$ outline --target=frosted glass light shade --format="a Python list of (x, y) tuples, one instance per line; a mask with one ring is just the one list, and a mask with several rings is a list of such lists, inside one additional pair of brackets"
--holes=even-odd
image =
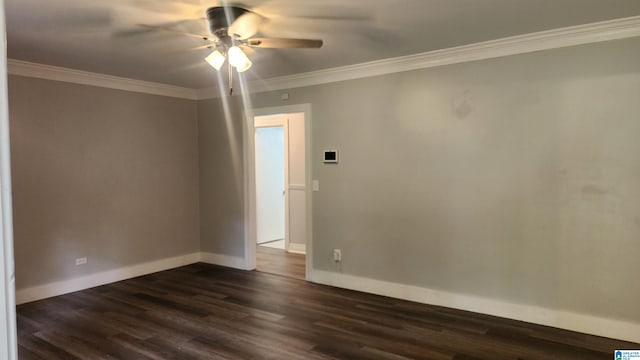
[(244, 66), (240, 67), (236, 67), (236, 70), (240, 73), (241, 73), (247, 70), (252, 66), (252, 62), (247, 58), (244, 64)]
[(214, 68), (219, 71), (220, 71), (221, 68), (225, 61), (225, 57), (220, 51), (216, 50), (209, 55), (205, 58), (205, 61)]
[(242, 49), (236, 46), (232, 46), (228, 51), (229, 61), (231, 65), (235, 67), (238, 72), (243, 72), (249, 69), (252, 65), (252, 63), (246, 55), (242, 50)]

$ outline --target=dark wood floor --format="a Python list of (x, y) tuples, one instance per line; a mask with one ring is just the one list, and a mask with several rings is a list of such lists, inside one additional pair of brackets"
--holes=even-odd
[(19, 355), (21, 359), (360, 359), (603, 359), (611, 359), (615, 348), (640, 348), (639, 344), (628, 343), (473, 313), (425, 305), (314, 284), (286, 277), (259, 272), (247, 272), (203, 264), (183, 267), (53, 298), (18, 306)]
[(263, 272), (286, 276), (302, 280), (305, 280), (305, 255), (301, 254), (291, 253), (282, 250), (261, 246), (257, 246), (256, 259), (257, 270)]

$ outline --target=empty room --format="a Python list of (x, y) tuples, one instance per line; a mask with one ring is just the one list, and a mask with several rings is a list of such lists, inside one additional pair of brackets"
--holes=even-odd
[(137, 0), (0, 0), (0, 216), (0, 359), (445, 359), (640, 359), (640, 283), (637, 279), (640, 239), (640, 0)]

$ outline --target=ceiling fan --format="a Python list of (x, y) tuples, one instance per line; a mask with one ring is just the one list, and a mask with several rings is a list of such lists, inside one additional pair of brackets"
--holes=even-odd
[(207, 43), (195, 49), (209, 48), (213, 50), (204, 60), (219, 72), (226, 61), (228, 65), (229, 83), (230, 94), (233, 94), (232, 81), (232, 69), (235, 68), (238, 73), (246, 71), (253, 65), (245, 52), (246, 48), (320, 48), (323, 44), (323, 40), (312, 39), (272, 38), (252, 37), (257, 33), (263, 17), (248, 9), (237, 6), (217, 6), (206, 9), (206, 18), (209, 23), (209, 29), (212, 35), (205, 35), (183, 32), (167, 26), (157, 26), (140, 24), (139, 26), (154, 30), (168, 31), (202, 39)]

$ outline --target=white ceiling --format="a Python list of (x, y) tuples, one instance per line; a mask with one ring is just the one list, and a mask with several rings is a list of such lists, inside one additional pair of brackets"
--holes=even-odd
[[(277, 37), (322, 38), (325, 45), (320, 49), (257, 49), (250, 56), (255, 65), (246, 73), (249, 79), (270, 78), (418, 53), (545, 30), (632, 16), (640, 15), (640, 0), (314, 0), (240, 0), (232, 3), (252, 9), (267, 19), (260, 29), (260, 35)], [(187, 20), (176, 24), (175, 28), (190, 32), (208, 34), (204, 12), (208, 7), (220, 5), (227, 1), (179, 0), (6, 0), (8, 51), (9, 58), (191, 88), (205, 88), (215, 85), (215, 71), (201, 60), (209, 53), (208, 49), (192, 50), (205, 42), (200, 39), (158, 31), (146, 31), (135, 24), (164, 24)]]

